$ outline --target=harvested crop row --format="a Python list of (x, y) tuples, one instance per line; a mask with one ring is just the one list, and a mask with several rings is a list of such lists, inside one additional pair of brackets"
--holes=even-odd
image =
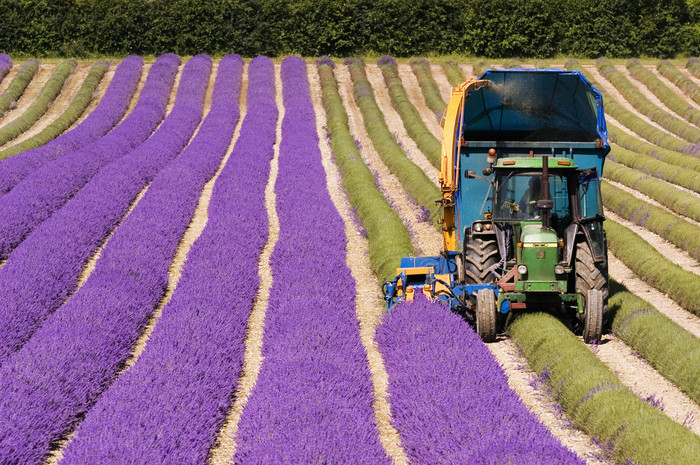
[(693, 144), (698, 144), (700, 141), (700, 130), (675, 117), (652, 103), (621, 73), (615, 69), (614, 65), (604, 59), (598, 59), (596, 63), (601, 74), (614, 85), (637, 110), (646, 115), (653, 121), (659, 124), (674, 134)]
[[(372, 385), (354, 307), (355, 291), (350, 271), (345, 262), (346, 237), (343, 223), (327, 192), (304, 61), (296, 56), (284, 60), (282, 64), (283, 93), (285, 106), (276, 190), (280, 235), (271, 258), (273, 281), (266, 317), (263, 341), (263, 362), (256, 386), (242, 413), (237, 440), (236, 463), (312, 463), (320, 461), (339, 463), (390, 463), (381, 445), (372, 407)], [(327, 288), (342, 281), (350, 290), (328, 299)]]
[[(190, 219), (198, 198), (198, 192), (192, 195), (188, 207), (178, 211), (179, 203), (172, 201), (182, 193), (170, 190), (172, 176), (165, 181), (153, 181), (165, 187), (146, 195), (115, 233), (103, 251), (95, 270), (76, 294), (49, 316), (22, 348), (5, 361), (0, 369), (0, 449), (5, 455), (1, 460), (32, 464), (46, 456), (51, 444), (70, 430), (109, 384), (130, 353), (133, 344), (167, 286), (167, 272), (179, 240)], [(194, 56), (185, 66), (178, 90), (178, 98), (174, 109), (152, 137), (135, 151), (107, 167), (59, 212), (70, 212), (61, 224), (74, 226), (79, 218), (84, 225), (99, 227), (103, 203), (107, 209), (119, 202), (124, 209), (152, 177), (184, 148), (200, 121), (212, 60), (206, 56)], [(20, 329), (26, 336), (26, 327)], [(19, 339), (13, 334), (13, 343)], [(174, 56), (172, 63), (180, 61)]]
[(439, 121), (446, 108), (446, 105), (442, 97), (439, 89), (435, 81), (432, 76), (431, 65), (425, 58), (415, 58), (410, 61), (411, 67), (418, 81), (426, 103), (430, 109), (434, 112)]
[(648, 88), (670, 109), (694, 125), (697, 126), (700, 121), (700, 112), (682, 98), (678, 96), (650, 71), (640, 64), (639, 60), (635, 59), (630, 59), (627, 63), (627, 68), (633, 77), (641, 82)]
[(117, 68), (108, 88), (97, 107), (77, 126), (68, 132), (39, 147), (24, 152), (0, 161), (0, 196), (8, 192), (23, 179), (43, 165), (61, 156), (90, 144), (110, 131), (121, 119), (124, 115), (136, 90), (143, 69), (143, 60), (137, 56), (130, 56), (123, 60)]
[(176, 55), (165, 55), (158, 58), (151, 68), (147, 82), (139, 98), (139, 103), (124, 121), (114, 130), (97, 141), (45, 164), (36, 171), (26, 177), (9, 192), (0, 198), (0, 216), (5, 219), (0, 226), (0, 259), (5, 259), (16, 246), (37, 226), (63, 205), (105, 165), (129, 153), (146, 139), (163, 119), (175, 77), (180, 61)]
[(700, 105), (700, 87), (691, 79), (686, 76), (671, 63), (665, 60), (661, 60), (657, 65), (657, 69), (661, 74), (675, 85), (687, 96)]
[(63, 88), (66, 81), (77, 65), (76, 60), (67, 60), (60, 63), (55, 69), (52, 75), (43, 87), (38, 96), (26, 110), (18, 117), (8, 122), (0, 128), (0, 147), (23, 133), (36, 123), (46, 112), (53, 101), (60, 93)]
[(466, 80), (465, 76), (460, 69), (457, 63), (450, 61), (443, 63), (443, 69), (448, 80), (451, 86), (455, 87)]
[(96, 89), (109, 68), (108, 64), (102, 63), (98, 63), (92, 66), (82, 85), (63, 113), (39, 133), (19, 143), (0, 152), (0, 160), (5, 159), (20, 152), (41, 146), (51, 141), (60, 135), (74, 123), (83, 113), (92, 100)]
[(21, 243), (0, 272), (3, 324), (1, 329), (0, 362), (22, 345), (47, 315), (54, 311), (75, 289), (79, 273), (91, 254), (123, 217), (131, 202), (158, 171), (184, 148), (201, 118), (203, 97), (211, 62), (201, 58), (188, 67), (186, 80), (178, 91), (178, 105), (152, 137), (132, 152), (101, 169), (87, 185)]
[(418, 147), (425, 155), (432, 165), (438, 169), (440, 168), (441, 150), (441, 143), (427, 128), (416, 109), (410, 101), (399, 76), (397, 65), (395, 60), (391, 57), (383, 57), (378, 60), (377, 64), (381, 70), (391, 99), (392, 105), (398, 113), (409, 135), (416, 143)]
[(483, 342), (461, 317), (441, 304), (429, 302), (420, 296), (418, 302), (402, 303), (389, 314), (378, 329), (376, 337), (389, 374), (392, 415), (411, 462), (417, 464), (456, 463), (584, 463), (576, 455), (562, 446), (542, 424), (538, 422), (509, 387), (506, 377)]
[(700, 60), (696, 57), (692, 57), (687, 60), (686, 67), (691, 74), (697, 78), (700, 78)]
[[(207, 224), (190, 251), (180, 281), (137, 363), (113, 383), (88, 413), (65, 452), (63, 463), (204, 463), (223, 418), (224, 408), (236, 386), (241, 363), (245, 323), (256, 292), (257, 259), (266, 237), (266, 215), (247, 216), (248, 209), (262, 207), (261, 188), (269, 170), (270, 149), (274, 139), (274, 109), (265, 105), (270, 100), (271, 84), (269, 59), (261, 57), (252, 61), (250, 67), (249, 112), (233, 152), (215, 184)], [(190, 145), (153, 183), (142, 203), (151, 202), (149, 212), (161, 212), (162, 218), (175, 214), (179, 217), (172, 237), (178, 237), (183, 233), (204, 184), (214, 173), (230, 144), (239, 115), (238, 109), (243, 61), (237, 56), (227, 56), (220, 61), (210, 112)], [(172, 196), (185, 199), (173, 212)], [(238, 264), (233, 273), (230, 263)]]
[(391, 208), (375, 184), (372, 173), (363, 161), (348, 127), (348, 118), (338, 91), (337, 83), (333, 72), (332, 61), (319, 61), (318, 68), (323, 94), (323, 101), (328, 119), (327, 123), (336, 164), (343, 173), (343, 184), (351, 204), (355, 210), (369, 239), (369, 257), (371, 268), (381, 282), (394, 278), (396, 266), (396, 257), (413, 255), (414, 251), (408, 231), (396, 213)]
[(521, 313), (513, 317), (508, 325), (508, 332), (524, 352), (531, 367), (548, 380), (554, 394), (576, 425), (592, 435), (597, 436), (599, 441), (609, 444), (611, 454), (618, 463), (632, 462), (637, 464), (682, 463), (693, 464), (700, 452), (700, 438), (683, 426), (673, 421), (657, 409), (644, 402), (622, 385), (615, 375), (596, 358), (557, 318), (545, 313)]
[(0, 118), (9, 110), (10, 110), (23, 93), (38, 70), (39, 68), (39, 63), (34, 60), (30, 60), (23, 63), (7, 89), (0, 96)]
[(434, 224), (438, 227), (437, 219), (439, 215), (439, 210), (434, 201), (440, 197), (439, 190), (421, 169), (408, 159), (387, 126), (382, 112), (378, 107), (374, 98), (372, 88), (366, 76), (364, 62), (358, 58), (349, 58), (345, 60), (350, 71), (353, 82), (355, 99), (362, 112), (365, 126), (375, 148), (382, 159), (391, 172), (395, 174), (411, 197), (421, 206), (429, 211)]

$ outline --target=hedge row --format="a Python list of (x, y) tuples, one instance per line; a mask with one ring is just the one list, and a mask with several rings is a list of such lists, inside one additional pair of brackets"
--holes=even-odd
[(398, 144), (396, 139), (387, 126), (382, 112), (375, 101), (373, 89), (366, 76), (365, 65), (361, 58), (348, 58), (344, 61), (348, 66), (354, 86), (354, 94), (355, 100), (362, 113), (365, 127), (375, 149), (388, 169), (396, 176), (412, 199), (420, 206), (430, 211), (430, 218), (437, 229), (441, 231), (441, 226), (438, 222), (440, 211), (435, 201), (441, 198), (440, 190), (430, 180), (422, 169), (409, 160), (404, 152)]
[(692, 98), (695, 102), (700, 103), (700, 87), (691, 79), (686, 76), (673, 65), (669, 61), (663, 60), (657, 64), (658, 71), (665, 77), (671, 81), (684, 92), (684, 94)]
[(641, 82), (648, 88), (670, 109), (694, 125), (697, 126), (700, 121), (700, 111), (697, 110), (684, 99), (680, 97), (649, 70), (640, 64), (639, 60), (635, 59), (630, 59), (627, 63), (627, 68), (633, 77)]
[(643, 201), (628, 193), (604, 181), (602, 187), (604, 205), (622, 217), (660, 236), (685, 251), (696, 260), (700, 260), (700, 231), (699, 227), (664, 209)]
[(475, 56), (553, 57), (560, 54), (593, 57), (605, 54), (612, 56), (649, 56), (670, 57), (679, 53), (689, 55), (700, 53), (700, 44), (685, 0), (650, 2), (642, 0), (565, 0), (556, 2), (503, 0), (418, 0), (410, 2), (399, 0), (294, 0), (283, 2), (275, 0), (119, 0), (4, 0), (0, 5), (0, 43), (12, 54), (80, 56), (88, 54), (159, 54), (169, 51), (184, 55), (199, 53), (218, 54), (235, 51), (249, 57), (261, 54), (275, 56), (296, 53), (306, 56), (366, 54), (374, 53), (404, 56), (431, 54), (455, 54)]
[(700, 316), (700, 295), (697, 291), (700, 287), (700, 276), (685, 270), (670, 261), (645, 240), (632, 231), (607, 218), (605, 222), (609, 250), (638, 276), (650, 285), (663, 292), (685, 309)]
[(15, 145), (4, 150), (0, 151), (0, 161), (21, 152), (44, 145), (58, 136), (68, 129), (83, 113), (92, 100), (96, 89), (108, 69), (108, 65), (103, 63), (98, 63), (92, 66), (81, 87), (75, 95), (64, 112), (39, 133)]
[(441, 162), (441, 141), (436, 138), (428, 129), (422, 119), (418, 111), (409, 99), (398, 72), (396, 61), (391, 57), (385, 57), (379, 59), (377, 63), (381, 70), (390, 95), (392, 104), (401, 118), (404, 126), (409, 135), (415, 142), (419, 149), (423, 152), (430, 163), (440, 170)]
[(507, 326), (508, 332), (524, 353), (530, 367), (548, 381), (552, 393), (576, 426), (610, 447), (611, 454), (616, 463), (655, 464), (690, 464), (695, 462), (700, 453), (700, 438), (684, 426), (675, 422), (659, 410), (644, 401), (624, 387), (612, 371), (608, 368), (567, 328), (555, 317), (547, 313), (531, 312), (520, 312), (513, 315)]
[(652, 176), (691, 190), (700, 193), (700, 177), (697, 172), (674, 165), (618, 147), (614, 147), (608, 156), (608, 158), (631, 168), (637, 169)]
[(666, 112), (652, 103), (640, 92), (636, 86), (632, 83), (621, 73), (615, 69), (614, 65), (604, 58), (599, 58), (596, 63), (601, 74), (607, 79), (616, 87), (629, 103), (633, 105), (638, 111), (647, 116), (653, 121), (665, 128), (672, 133), (694, 144), (700, 142), (700, 129), (690, 125)]
[(412, 70), (418, 81), (427, 106), (435, 113), (438, 119), (442, 119), (442, 115), (446, 108), (446, 104), (442, 98), (440, 91), (433, 77), (430, 63), (424, 58), (412, 58), (410, 62)]
[(604, 176), (613, 181), (618, 182), (638, 191), (657, 201), (677, 213), (688, 217), (696, 221), (700, 221), (700, 199), (668, 183), (652, 177), (640, 171), (626, 167), (611, 160), (609, 160), (605, 163)]
[(53, 101), (60, 93), (63, 88), (66, 81), (77, 65), (76, 60), (67, 60), (62, 62), (57, 66), (49, 80), (45, 84), (36, 98), (26, 110), (19, 116), (7, 124), (0, 128), (0, 145), (3, 145), (19, 136), (35, 124), (46, 112)]
[(684, 392), (697, 403), (700, 404), (700, 339), (689, 333), (660, 312), (652, 305), (629, 291), (622, 285), (610, 279), (609, 314), (614, 334), (635, 350), (660, 373)]
[(446, 77), (451, 85), (454, 87), (460, 84), (466, 80), (466, 78), (459, 67), (458, 63), (453, 61), (449, 61), (442, 64)]
[(369, 256), (371, 268), (381, 282), (395, 278), (396, 269), (401, 257), (415, 255), (408, 230), (396, 213), (389, 205), (375, 184), (374, 176), (363, 161), (348, 127), (348, 118), (339, 93), (331, 61), (318, 60), (317, 64), (320, 78), (323, 100), (327, 116), (327, 127), (330, 133), (330, 139), (336, 165), (340, 168), (343, 180), (343, 186), (347, 192), (350, 203), (355, 210), (366, 232), (369, 243)]
[(37, 72), (39, 68), (39, 63), (33, 59), (22, 64), (19, 70), (6, 90), (0, 96), (0, 116), (4, 115), (9, 110), (13, 107)]

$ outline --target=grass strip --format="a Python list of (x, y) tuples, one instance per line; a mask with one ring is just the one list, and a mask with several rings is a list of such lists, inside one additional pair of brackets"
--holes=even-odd
[(639, 60), (635, 59), (629, 59), (626, 64), (627, 68), (633, 77), (643, 83), (649, 89), (669, 108), (692, 124), (697, 126), (700, 121), (700, 111), (697, 110), (684, 99), (680, 97), (650, 71), (640, 64)]
[(39, 68), (39, 63), (35, 60), (31, 60), (24, 62), (6, 90), (0, 96), (0, 117), (8, 111), (14, 106), (27, 87)]
[(451, 86), (455, 87), (465, 81), (466, 81), (466, 78), (462, 71), (459, 67), (458, 63), (451, 61), (447, 61), (442, 64), (443, 69), (448, 80)]
[(614, 221), (606, 219), (605, 226), (610, 251), (643, 280), (660, 291), (667, 294), (682, 307), (696, 315), (700, 315), (700, 295), (697, 291), (700, 287), (700, 276), (684, 270), (669, 260), (634, 232)]
[(441, 230), (441, 226), (438, 222), (440, 211), (435, 203), (441, 196), (440, 191), (427, 176), (424, 171), (407, 158), (405, 153), (398, 144), (396, 138), (387, 127), (384, 117), (375, 100), (373, 90), (366, 76), (364, 60), (353, 57), (345, 60), (350, 72), (354, 87), (354, 94), (355, 100), (362, 113), (365, 127), (374, 147), (384, 163), (399, 180), (409, 195), (418, 205), (429, 211), (430, 218), (437, 229)]
[(700, 78), (700, 60), (696, 57), (692, 57), (687, 60), (686, 67), (696, 78)]
[(441, 164), (441, 141), (436, 138), (428, 129), (422, 119), (418, 111), (410, 101), (399, 75), (395, 58), (386, 56), (379, 58), (377, 63), (381, 70), (390, 95), (391, 101), (393, 106), (401, 117), (403, 124), (410, 137), (415, 141), (419, 149), (423, 152), (430, 163), (440, 170)]
[(685, 427), (673, 421), (659, 410), (643, 401), (620, 383), (619, 379), (554, 316), (544, 313), (521, 312), (515, 315), (508, 323), (508, 331), (525, 355), (531, 368), (548, 381), (552, 389), (552, 393), (576, 426), (608, 446), (613, 459), (621, 464), (633, 462), (638, 465), (655, 464), (695, 464), (700, 453), (700, 438)]
[(695, 102), (700, 103), (700, 87), (691, 79), (686, 76), (668, 61), (662, 60), (657, 65), (657, 70), (665, 77), (671, 81), (684, 92), (684, 94), (692, 98)]
[(35, 124), (46, 112), (51, 104), (60, 93), (69, 77), (77, 65), (77, 61), (73, 60), (65, 60), (58, 65), (50, 78), (45, 84), (37, 97), (25, 111), (24, 113), (0, 128), (0, 145), (3, 145), (19, 136)]
[[(594, 85), (604, 97), (605, 107), (605, 111), (626, 127), (643, 138), (658, 146), (666, 149), (684, 154), (695, 154), (700, 152), (700, 145), (687, 143), (646, 122), (635, 114), (625, 108), (608, 95), (602, 87), (593, 77), (589, 72), (582, 67), (576, 59), (571, 59), (566, 61), (566, 68), (570, 70), (576, 70), (582, 73), (590, 83)], [(614, 139), (624, 137), (623, 131), (615, 126), (608, 123), (608, 128), (611, 132), (611, 141), (617, 141)], [(621, 138), (619, 144), (624, 145)], [(637, 150), (631, 148), (626, 146), (626, 148)]]
[(440, 120), (447, 106), (442, 97), (440, 91), (432, 75), (431, 65), (426, 58), (412, 58), (410, 61), (411, 68), (418, 81), (427, 106), (434, 112)]
[(610, 279), (609, 315), (614, 334), (635, 350), (659, 372), (696, 402), (700, 404), (700, 340), (658, 311), (653, 305), (632, 293), (625, 286)]
[(336, 164), (342, 172), (343, 186), (347, 193), (349, 200), (364, 228), (369, 242), (369, 256), (371, 268), (381, 282), (394, 278), (396, 267), (401, 257), (415, 255), (408, 230), (396, 213), (391, 207), (375, 184), (374, 175), (364, 163), (349, 129), (348, 118), (339, 93), (333, 70), (333, 62), (319, 60), (317, 64), (320, 78), (324, 106), (327, 116), (327, 127), (331, 137), (331, 144)]
[(549, 62), (545, 60), (540, 59), (536, 59), (534, 62), (534, 67), (537, 69), (544, 69), (551, 68), (551, 66)]
[(642, 171), (655, 177), (700, 193), (700, 177), (696, 171), (667, 163), (663, 161), (639, 154), (620, 147), (614, 147), (608, 156), (608, 159)]
[(608, 179), (618, 182), (638, 191), (652, 198), (675, 212), (688, 217), (696, 221), (700, 221), (700, 200), (684, 191), (679, 189), (668, 183), (654, 178), (647, 174), (627, 167), (608, 159), (605, 165), (604, 174)]
[(62, 114), (39, 133), (24, 141), (0, 152), (0, 161), (23, 151), (38, 147), (47, 143), (61, 134), (71, 126), (83, 113), (93, 98), (96, 89), (109, 67), (106, 63), (98, 63), (92, 66), (81, 87), (71, 101), (69, 105)]
[(700, 129), (690, 125), (684, 121), (671, 115), (662, 109), (650, 102), (638, 89), (636, 85), (630, 82), (621, 72), (617, 71), (612, 63), (602, 57), (596, 60), (597, 66), (601, 74), (615, 86), (629, 103), (633, 105), (638, 111), (647, 116), (653, 121), (685, 140), (694, 144), (700, 142)]

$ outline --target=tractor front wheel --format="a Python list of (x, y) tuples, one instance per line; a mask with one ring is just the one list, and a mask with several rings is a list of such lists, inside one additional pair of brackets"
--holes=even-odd
[(477, 291), (476, 300), (476, 332), (481, 337), (484, 342), (492, 342), (496, 340), (497, 324), (497, 313), (495, 296), (493, 291), (489, 289), (481, 289)]
[(585, 343), (590, 343), (594, 341), (600, 342), (602, 337), (602, 328), (603, 312), (604, 298), (602, 290), (591, 289), (586, 292), (583, 326), (583, 338)]
[(496, 271), (500, 261), (499, 253), (496, 239), (494, 237), (489, 239), (473, 238), (466, 243), (463, 252), (465, 282), (469, 284), (493, 283), (496, 279)]

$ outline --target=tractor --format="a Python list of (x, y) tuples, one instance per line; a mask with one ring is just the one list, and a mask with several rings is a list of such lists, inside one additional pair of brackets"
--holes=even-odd
[(444, 301), (473, 322), (480, 337), (486, 342), (494, 342), (509, 312), (548, 309), (577, 322), (585, 343), (600, 341), (608, 293), (607, 249), (600, 186), (600, 177), (609, 148), (601, 94), (577, 71), (520, 69), (486, 70), (480, 78), (467, 81), (454, 88), (442, 122), (443, 130), (440, 174), (443, 248), (438, 256), (402, 257), (396, 278), (383, 286), (388, 312), (401, 300), (412, 300), (418, 291), (431, 299)]

